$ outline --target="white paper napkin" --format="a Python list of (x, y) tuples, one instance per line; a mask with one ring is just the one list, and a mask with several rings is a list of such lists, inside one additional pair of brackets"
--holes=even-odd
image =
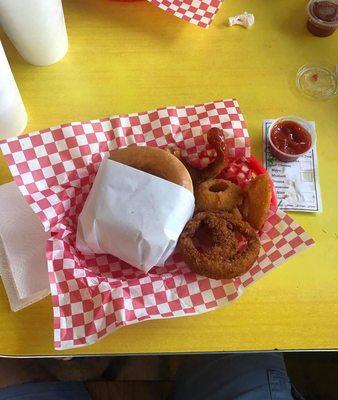
[(77, 236), (77, 246), (84, 254), (112, 254), (135, 267), (147, 272), (155, 265), (162, 265), (174, 250), (178, 239), (185, 225), (192, 215), (194, 210), (194, 196), (189, 190), (160, 178), (128, 166), (107, 159), (102, 162), (89, 195), (79, 218)]
[(49, 287), (45, 247), (49, 234), (44, 232), (42, 225), (29, 206), (25, 201), (15, 183), (11, 183), (0, 186), (0, 272), (9, 300), (12, 311), (17, 311), (39, 300), (48, 295), (50, 291)]

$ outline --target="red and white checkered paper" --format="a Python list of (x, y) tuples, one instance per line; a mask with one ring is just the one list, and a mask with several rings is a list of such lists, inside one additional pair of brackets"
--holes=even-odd
[(214, 151), (207, 146), (205, 133), (212, 125), (222, 128), (227, 136), (226, 141), (230, 156), (237, 158), (228, 168), (226, 175), (240, 183), (247, 179), (250, 172), (242, 158), (250, 155), (249, 139), (244, 120), (236, 100), (227, 100), (186, 107), (169, 107), (147, 112), (107, 118), (81, 123), (71, 123), (2, 141), (0, 145), (15, 180), (25, 198), (52, 236), (47, 243), (48, 267), (54, 315), (55, 349), (66, 349), (91, 344), (120, 327), (146, 320), (192, 315), (212, 310), (239, 297), (247, 286), (256, 281), (291, 256), (313, 244), (312, 240), (297, 223), (281, 211), (271, 214), (266, 223), (261, 238), (262, 247), (258, 260), (246, 274), (231, 280), (213, 280), (194, 274), (182, 261), (177, 251), (167, 262), (164, 267), (154, 267), (147, 275), (110, 255), (84, 256), (75, 247), (77, 219), (86, 199), (101, 161), (111, 150), (127, 146), (142, 145), (163, 147), (173, 145), (179, 146), (189, 160), (202, 166), (214, 158)]
[(214, 18), (222, 3), (222, 0), (154, 0), (148, 0), (149, 2), (163, 10), (172, 14), (177, 17), (199, 26), (204, 28), (208, 28)]

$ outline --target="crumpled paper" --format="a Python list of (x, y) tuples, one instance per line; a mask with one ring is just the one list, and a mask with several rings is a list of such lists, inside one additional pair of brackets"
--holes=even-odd
[(231, 26), (236, 25), (240, 25), (246, 28), (248, 28), (252, 26), (254, 24), (255, 20), (254, 15), (250, 13), (244, 12), (243, 14), (237, 15), (233, 17), (229, 17), (228, 20), (228, 25)]

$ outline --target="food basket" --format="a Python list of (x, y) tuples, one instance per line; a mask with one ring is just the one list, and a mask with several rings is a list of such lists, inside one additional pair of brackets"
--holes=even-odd
[(250, 141), (244, 120), (236, 100), (231, 99), (192, 106), (168, 107), (145, 112), (61, 125), (0, 142), (1, 149), (6, 159), (12, 174), (23, 196), (51, 235), (47, 242), (46, 251), (54, 317), (54, 336), (56, 349), (65, 349), (92, 344), (101, 338), (121, 327), (147, 320), (187, 316), (210, 311), (229, 303), (241, 296), (247, 286), (255, 282), (290, 257), (312, 245), (313, 241), (291, 217), (276, 209), (276, 200), (273, 196), (271, 212), (260, 234), (261, 250), (257, 261), (246, 274), (230, 280), (214, 280), (194, 274), (183, 262), (178, 252), (174, 253), (163, 267), (155, 267), (146, 274), (109, 255), (84, 256), (75, 247), (77, 220), (90, 189), (101, 161), (114, 149), (129, 146), (141, 145), (162, 147), (177, 146), (181, 148), (183, 156), (193, 164), (203, 167), (215, 158), (214, 150), (209, 147), (206, 140), (206, 133), (212, 125), (221, 128), (225, 134), (230, 161), (223, 176), (243, 184), (253, 174), (264, 172), (263, 168), (250, 154)]

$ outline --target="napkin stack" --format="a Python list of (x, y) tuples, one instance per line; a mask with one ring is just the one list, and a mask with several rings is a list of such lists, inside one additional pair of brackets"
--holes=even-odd
[(12, 311), (17, 311), (26, 307), (31, 304), (40, 300), (49, 294), (50, 290), (49, 287), (45, 247), (49, 234), (45, 232), (42, 225), (22, 196), (16, 184), (14, 182), (0, 186), (0, 273), (10, 304)]

